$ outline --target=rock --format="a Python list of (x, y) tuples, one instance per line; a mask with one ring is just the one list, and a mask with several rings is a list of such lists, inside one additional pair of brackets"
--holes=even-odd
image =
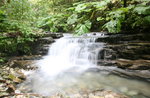
[(44, 33), (43, 37), (47, 37), (58, 38), (63, 37), (63, 34), (61, 33), (56, 33), (52, 32), (54, 33), (50, 32), (45, 32), (47, 33)]
[(13, 82), (18, 84), (22, 82), (22, 80), (12, 74), (9, 74), (8, 78), (12, 80)]
[(54, 42), (54, 39), (51, 37), (43, 37), (45, 38), (40, 38), (35, 42), (31, 44), (32, 47), (31, 48), (32, 54), (35, 55), (44, 55), (48, 53), (49, 45)]
[(116, 66), (121, 67), (119, 68), (123, 68), (135, 70), (146, 70), (150, 69), (150, 60), (131, 60), (123, 59), (120, 59), (116, 60)]
[(42, 57), (42, 55), (28, 55), (30, 56), (24, 55), (26, 56), (20, 56), (11, 58), (11, 60), (40, 60)]
[(9, 66), (11, 66), (13, 68), (28, 69), (29, 70), (36, 69), (38, 68), (34, 65), (36, 61), (34, 60), (13, 60), (11, 61), (10, 62)]
[(138, 92), (134, 91), (130, 91), (129, 90), (128, 95), (133, 96), (138, 95)]
[(6, 91), (11, 94), (12, 93), (14, 93), (16, 89), (17, 88), (13, 87), (15, 86), (10, 84), (7, 86), (8, 88)]
[(96, 39), (96, 42), (100, 42), (113, 43), (122, 43), (132, 41), (137, 41), (135, 42), (140, 41), (150, 41), (149, 37), (150, 39), (150, 34), (148, 33), (142, 33), (144, 34), (140, 33), (138, 34), (105, 34), (108, 35), (104, 37), (100, 37)]
[(120, 90), (121, 92), (126, 93), (128, 92), (128, 88), (126, 87), (121, 87)]
[(51, 37), (46, 37), (42, 38), (39, 38), (37, 41), (38, 45), (39, 43), (42, 44), (50, 44), (54, 42), (54, 39)]
[(97, 91), (93, 91), (89, 96), (89, 98), (129, 98), (127, 96), (113, 92), (108, 90), (102, 90), (104, 91), (99, 90), (101, 91), (98, 90)]
[(54, 42), (56, 41), (54, 39), (58, 38), (63, 37), (63, 34), (61, 33), (55, 33), (47, 32), (43, 34), (43, 36), (38, 39), (33, 43), (31, 43), (30, 47), (31, 45), (31, 48), (32, 54), (37, 55), (46, 55), (48, 53), (49, 45)]
[(117, 93), (116, 93), (112, 91), (105, 90), (101, 91), (102, 90), (99, 90), (95, 91), (82, 93), (78, 93), (69, 95), (67, 93), (67, 95), (59, 93), (54, 95), (48, 96), (45, 98), (129, 98), (127, 96)]
[(113, 74), (123, 77), (127, 78), (138, 79), (150, 82), (150, 71), (148, 70), (127, 70), (119, 69), (115, 69), (111, 71), (110, 70), (111, 74)]
[[(149, 77), (150, 63), (150, 38), (149, 40), (150, 34), (148, 33), (141, 33), (137, 34), (109, 34), (103, 37), (100, 37), (96, 39), (96, 42), (102, 42), (106, 43), (104, 49), (99, 52), (98, 57), (97, 64), (101, 66), (117, 66), (117, 67), (122, 69), (126, 69), (126, 71), (119, 72), (115, 72), (115, 73), (131, 77), (138, 78), (140, 77), (141, 78), (149, 81)], [(132, 70), (137, 70), (136, 72)], [(145, 70), (144, 72), (143, 74), (143, 70)], [(133, 73), (135, 72), (136, 74)], [(130, 72), (127, 72), (128, 71)]]

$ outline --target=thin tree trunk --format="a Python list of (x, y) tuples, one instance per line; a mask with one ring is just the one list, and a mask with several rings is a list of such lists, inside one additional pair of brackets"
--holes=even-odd
[(123, 0), (124, 3), (124, 7), (127, 7), (127, 0)]

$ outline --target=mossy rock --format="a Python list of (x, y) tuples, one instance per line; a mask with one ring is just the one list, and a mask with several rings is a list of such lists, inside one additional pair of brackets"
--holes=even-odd
[(22, 82), (23, 81), (14, 75), (13, 74), (9, 74), (8, 78), (11, 80), (15, 83), (17, 83), (17, 84)]

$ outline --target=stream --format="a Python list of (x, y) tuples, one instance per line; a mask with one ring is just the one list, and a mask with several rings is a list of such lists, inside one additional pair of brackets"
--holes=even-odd
[[(97, 66), (97, 62), (99, 53), (105, 46), (105, 43), (96, 43), (95, 41), (96, 37), (91, 36), (73, 37), (73, 36), (69, 34), (65, 34), (63, 38), (57, 39), (55, 43), (51, 44), (49, 47), (49, 53), (45, 56), (40, 61), (36, 62), (38, 69), (34, 71), (29, 71), (24, 73), (27, 74), (28, 72), (28, 77), (26, 81), (19, 85), (18, 87), (22, 92), (29, 93), (36, 93), (48, 96), (58, 93), (61, 93), (67, 95), (71, 95), (79, 93), (83, 93), (92, 91), (97, 90), (111, 90), (128, 96), (132, 98), (149, 98), (150, 96), (150, 83), (139, 80), (133, 79), (124, 78), (116, 75), (111, 74), (109, 71), (103, 71), (104, 66)], [(97, 36), (100, 37), (105, 37), (103, 36), (105, 35), (101, 34)], [(116, 69), (116, 67), (108, 67), (111, 69)], [(95, 71), (99, 69), (101, 70), (97, 71)]]

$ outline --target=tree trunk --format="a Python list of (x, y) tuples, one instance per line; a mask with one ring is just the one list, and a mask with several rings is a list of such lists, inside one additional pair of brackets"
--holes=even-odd
[(127, 0), (123, 0), (124, 6), (125, 7), (127, 7)]

